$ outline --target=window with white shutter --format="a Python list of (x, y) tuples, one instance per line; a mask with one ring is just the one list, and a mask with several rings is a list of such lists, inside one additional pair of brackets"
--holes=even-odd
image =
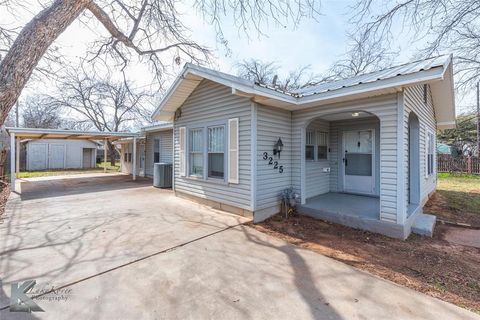
[(239, 150), (238, 152), (239, 146), (239, 122), (238, 118), (228, 119), (228, 183), (234, 183), (239, 184)]
[(185, 176), (186, 174), (186, 155), (185, 151), (186, 143), (186, 128), (184, 127), (180, 127), (178, 133), (179, 131), (179, 162), (180, 168), (179, 166), (180, 176)]

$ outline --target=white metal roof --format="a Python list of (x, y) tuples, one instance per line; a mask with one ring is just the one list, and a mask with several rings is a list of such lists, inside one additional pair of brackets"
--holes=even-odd
[(417, 61), (346, 79), (326, 83), (296, 91), (286, 92), (218, 71), (190, 64), (187, 63), (151, 117), (156, 120), (172, 121), (175, 112), (185, 101), (202, 80), (207, 79), (232, 88), (232, 94), (248, 97), (260, 104), (276, 107), (292, 111), (332, 103), (370, 97), (378, 95), (400, 92), (405, 87), (427, 83), (431, 86), (438, 127), (442, 129), (454, 127), (455, 123), (455, 109), (453, 85), (452, 55)]
[(110, 141), (131, 137), (136, 137), (140, 135), (138, 133), (120, 132), (110, 132), (88, 131), (69, 130), (57, 129), (29, 128), (7, 127), (6, 129), (9, 134), (14, 133), (18, 137), (24, 139), (66, 139), (97, 140), (112, 140)]

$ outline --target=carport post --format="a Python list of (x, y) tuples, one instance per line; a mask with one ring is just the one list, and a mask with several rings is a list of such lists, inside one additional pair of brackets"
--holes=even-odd
[(20, 139), (18, 136), (16, 139), (16, 176), (17, 180), (19, 178), (20, 168)]
[(104, 139), (104, 173), (108, 172), (107, 171), (106, 164), (107, 166), (107, 139)]
[(136, 180), (136, 137), (133, 137), (133, 153), (132, 172), (132, 176), (133, 180)]
[(11, 184), (10, 189), (11, 187), (11, 192), (15, 192), (15, 185), (16, 161), (15, 157), (16, 153), (15, 149), (16, 145), (15, 133), (10, 132), (10, 164)]

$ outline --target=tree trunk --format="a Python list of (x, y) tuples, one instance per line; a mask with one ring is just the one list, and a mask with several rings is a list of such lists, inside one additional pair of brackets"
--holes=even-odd
[(112, 142), (108, 141), (107, 143), (111, 166), (115, 166), (116, 158), (116, 152), (115, 147)]
[(22, 30), (0, 64), (0, 124), (3, 124), (10, 110), (15, 103), (37, 64), (52, 43), (83, 11), (92, 0), (56, 0), (47, 8), (43, 10), (32, 19)]

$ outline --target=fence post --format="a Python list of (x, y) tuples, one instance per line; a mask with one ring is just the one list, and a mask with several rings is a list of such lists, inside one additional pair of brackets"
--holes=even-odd
[(468, 156), (467, 159), (467, 171), (470, 175), (472, 172), (472, 160), (471, 156)]

